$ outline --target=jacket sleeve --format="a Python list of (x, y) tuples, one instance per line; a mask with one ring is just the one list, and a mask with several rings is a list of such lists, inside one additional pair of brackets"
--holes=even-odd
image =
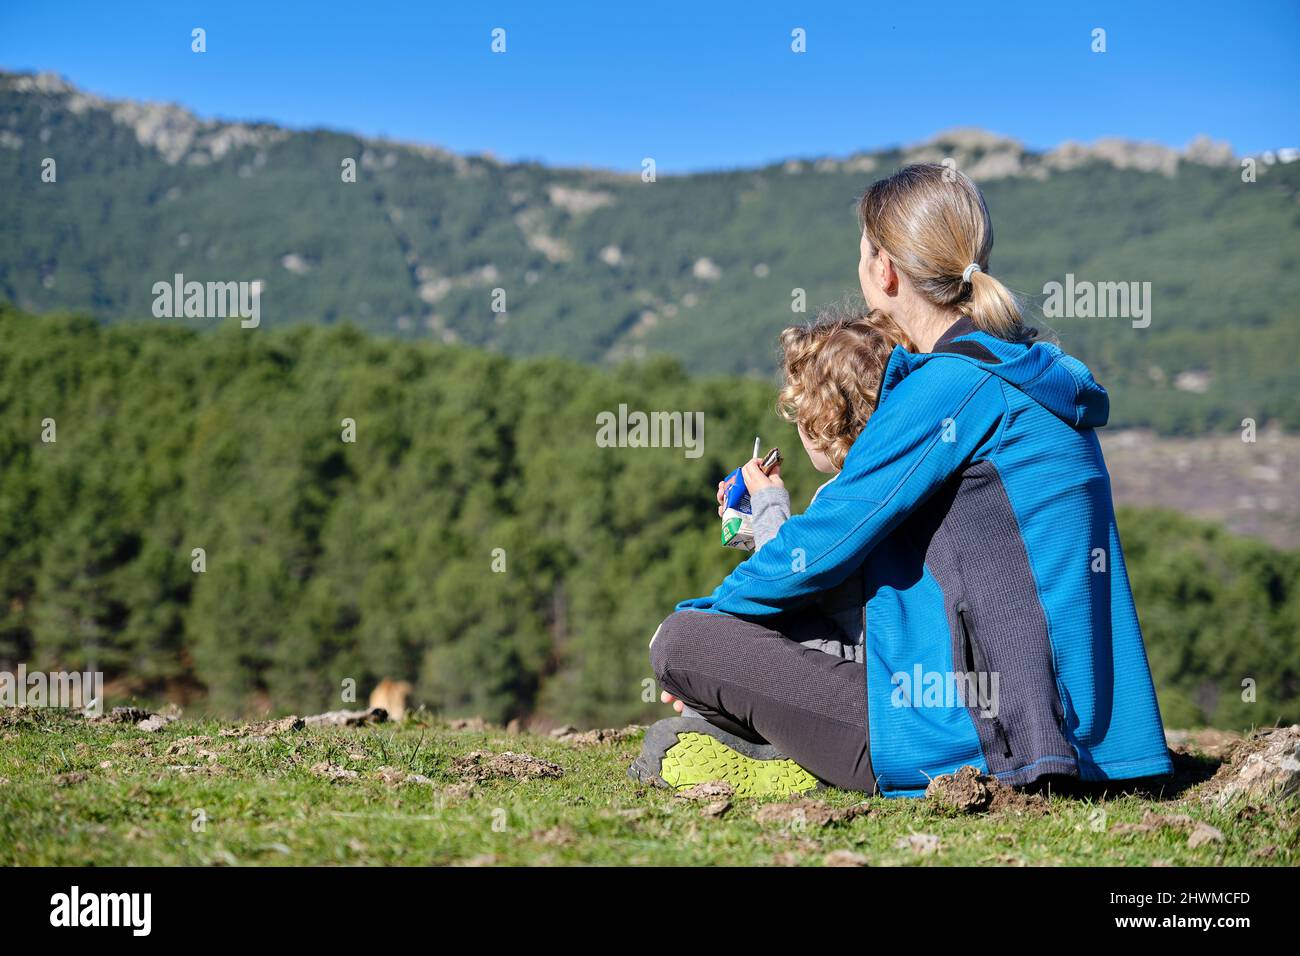
[(940, 486), (995, 443), (1006, 411), (999, 380), (958, 357), (937, 357), (906, 376), (882, 402), (851, 449), (838, 478), (823, 489), (806, 511), (787, 520), (773, 539), (726, 577), (711, 595), (681, 602), (676, 608), (720, 612), (748, 618), (764, 618), (779, 614), (840, 583), (865, 560), (870, 551)]
[(773, 486), (750, 494), (752, 515), (751, 524), (754, 541), (755, 551), (760, 550), (766, 543), (774, 538), (781, 527), (791, 514), (789, 493), (781, 486)]

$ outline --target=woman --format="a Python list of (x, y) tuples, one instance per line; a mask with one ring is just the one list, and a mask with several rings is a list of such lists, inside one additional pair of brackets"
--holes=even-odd
[[(727, 779), (742, 793), (784, 793), (827, 783), (892, 796), (920, 796), (931, 778), (969, 764), (1014, 786), (1056, 775), (1094, 781), (1166, 775), (1171, 767), (1114, 518), (1108, 475), (1094, 430), (1108, 420), (1108, 397), (1085, 366), (1024, 328), (1015, 298), (987, 270), (994, 235), (981, 192), (965, 175), (934, 164), (919, 164), (873, 184), (861, 200), (860, 284), (868, 305), (891, 315), (918, 350), (894, 349), (880, 391), (878, 408), (853, 444), (837, 479), (706, 597), (684, 601), (655, 633), (650, 658), (665, 695), (685, 716), (654, 724), (632, 775), (678, 787), (705, 780)], [(822, 624), (809, 609), (820, 594), (856, 580), (862, 589), (865, 661), (822, 653), (807, 640)]]

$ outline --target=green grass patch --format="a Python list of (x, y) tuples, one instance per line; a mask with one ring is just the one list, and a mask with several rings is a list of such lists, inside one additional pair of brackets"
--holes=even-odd
[[(818, 826), (818, 813), (759, 823), (758, 810), (774, 801), (733, 798), (722, 816), (708, 816), (703, 805), (630, 781), (624, 771), (640, 747), (640, 734), (618, 742), (582, 747), (545, 737), (496, 730), (460, 731), (423, 719), (356, 729), (305, 729), (262, 736), (220, 736), (229, 724), (181, 719), (152, 734), (129, 724), (92, 723), (60, 712), (22, 710), (0, 714), (0, 865), (770, 865), (818, 865), (848, 859), (873, 865), (1295, 865), (1300, 816), (1297, 800), (1217, 809), (1201, 800), (1194, 785), (1171, 797), (1140, 793), (1090, 797), (1048, 795), (1044, 810), (958, 815), (925, 800), (891, 800), (831, 789), (812, 796), (831, 808), (863, 807), (850, 818)], [(468, 781), (455, 762), (475, 751), (526, 753), (562, 768), (561, 777)], [(1224, 840), (1191, 847), (1186, 825), (1126, 831), (1117, 824), (1140, 824), (1148, 814), (1186, 815), (1221, 830)], [(939, 849), (924, 853), (906, 842), (914, 833), (937, 836)]]

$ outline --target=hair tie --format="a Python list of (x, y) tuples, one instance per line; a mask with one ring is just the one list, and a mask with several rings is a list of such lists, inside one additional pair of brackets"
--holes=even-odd
[(971, 262), (964, 270), (962, 274), (962, 279), (963, 283), (970, 283), (973, 273), (982, 271), (981, 267), (975, 262)]

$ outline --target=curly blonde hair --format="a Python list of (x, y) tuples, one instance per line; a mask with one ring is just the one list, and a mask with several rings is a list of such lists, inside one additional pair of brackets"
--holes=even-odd
[(915, 352), (915, 346), (897, 323), (883, 311), (836, 306), (823, 311), (810, 323), (785, 329), (781, 335), (783, 384), (776, 407), (781, 417), (800, 426), (812, 447), (825, 454), (838, 471), (853, 444), (877, 406), (884, 370), (896, 344)]

